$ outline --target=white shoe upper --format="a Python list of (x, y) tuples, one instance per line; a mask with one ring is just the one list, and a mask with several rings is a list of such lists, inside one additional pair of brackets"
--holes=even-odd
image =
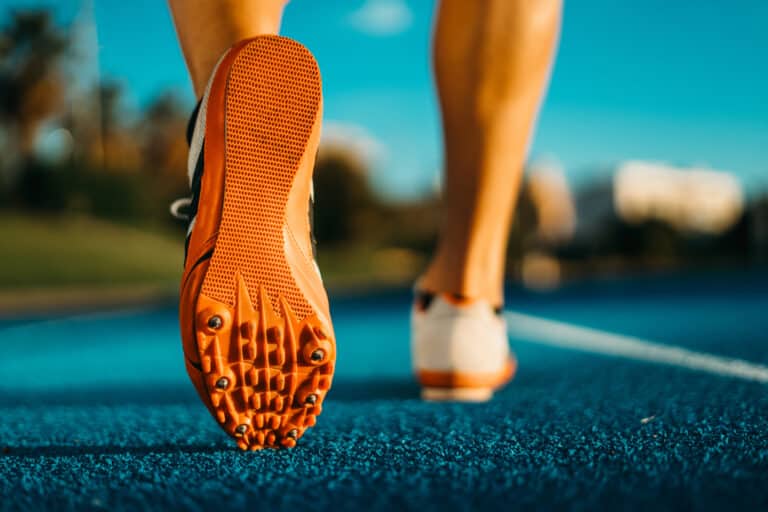
[(411, 321), (412, 333), (411, 342), (413, 366), (416, 371), (450, 372), (454, 373), (491, 375), (503, 372), (509, 363), (510, 353), (505, 321), (488, 302), (479, 300), (463, 305), (453, 304), (440, 295), (436, 293), (426, 308), (413, 307)]

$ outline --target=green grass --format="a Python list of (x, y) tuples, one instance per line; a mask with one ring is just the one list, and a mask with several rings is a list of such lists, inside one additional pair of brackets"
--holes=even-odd
[(318, 264), (321, 270), (324, 282), (332, 290), (350, 290), (382, 287), (410, 285), (424, 266), (426, 261), (423, 255), (406, 249), (392, 248), (377, 248), (364, 245), (356, 246), (327, 247), (320, 244), (318, 248)]
[(103, 221), (79, 217), (36, 217), (3, 213), (0, 217), (0, 282), (0, 290), (31, 289), (55, 289), (71, 287), (112, 287), (141, 286), (176, 287), (182, 270), (183, 252), (183, 234), (155, 233)]
[[(134, 289), (150, 287), (172, 291), (177, 288), (182, 269), (183, 253), (183, 233), (154, 232), (85, 217), (50, 217), (0, 213), (0, 292), (16, 292), (21, 290), (52, 291), (72, 289)], [(400, 249), (384, 249), (362, 246), (330, 247), (320, 244), (318, 258), (326, 284), (333, 289), (365, 288), (410, 283), (424, 263), (423, 257), (409, 251)]]

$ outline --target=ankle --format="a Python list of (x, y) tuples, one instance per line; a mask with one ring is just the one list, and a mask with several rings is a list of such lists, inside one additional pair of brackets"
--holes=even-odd
[(489, 267), (446, 262), (444, 263), (437, 258), (435, 258), (421, 277), (416, 280), (416, 288), (425, 292), (450, 294), (473, 300), (485, 300), (494, 307), (499, 307), (503, 305), (503, 272), (497, 272), (489, 271)]

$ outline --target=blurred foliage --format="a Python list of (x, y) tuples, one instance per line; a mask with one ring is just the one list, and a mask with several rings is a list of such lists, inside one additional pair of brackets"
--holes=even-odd
[(60, 111), (64, 97), (64, 87), (61, 72), (61, 58), (69, 44), (68, 36), (60, 29), (54, 26), (48, 13), (37, 11), (12, 13), (9, 24), (0, 34), (0, 117), (9, 142), (4, 149), (5, 155), (15, 147), (23, 158), (31, 154), (37, 129), (42, 121)]
[[(173, 93), (163, 93), (139, 112), (124, 106), (124, 91), (117, 81), (104, 81), (84, 89), (72, 87), (69, 78), (78, 72), (78, 55), (73, 50), (72, 28), (54, 25), (47, 11), (13, 12), (0, 32), (0, 221), (0, 233), (6, 240), (24, 238), (28, 242), (0, 252), (6, 273), (0, 285), (31, 283), (36, 285), (95, 280), (168, 279), (175, 276), (185, 226), (172, 220), (166, 208), (173, 199), (189, 194), (186, 175), (187, 144), (185, 138), (189, 105), (181, 105)], [(537, 234), (540, 210), (528, 187), (523, 187), (510, 237), (509, 252), (510, 269), (517, 275), (519, 263), (532, 250), (554, 255), (570, 274), (709, 264), (754, 264), (768, 261), (768, 197), (754, 199), (738, 224), (720, 235), (691, 235), (659, 221), (630, 225), (618, 218), (613, 207), (610, 181), (592, 183), (576, 193), (577, 231), (572, 238), (555, 242)], [(411, 202), (387, 202), (372, 191), (367, 164), (347, 147), (322, 147), (316, 163), (314, 227), (320, 247), (320, 261), (328, 280), (345, 284), (405, 282), (413, 278), (425, 264), (435, 242), (442, 205), (436, 193)], [(143, 235), (125, 226), (136, 226), (162, 233), (173, 227), (177, 243), (163, 235)], [(67, 270), (42, 262), (52, 254), (68, 262)], [(40, 214), (53, 218), (51, 231), (44, 229)], [(84, 252), (71, 252), (79, 246)]]
[[(0, 35), (0, 91), (3, 99), (0, 114), (0, 140), (4, 141), (4, 158), (0, 159), (0, 194), (5, 208), (53, 214), (77, 213), (134, 224), (161, 227), (172, 223), (167, 213), (167, 206), (173, 199), (188, 193), (185, 173), (187, 148), (185, 138), (188, 109), (168, 93), (159, 96), (142, 112), (132, 112), (123, 105), (123, 90), (116, 82), (106, 81), (83, 91), (67, 87), (66, 74), (76, 73), (77, 60), (71, 51), (73, 34), (68, 27), (54, 27), (47, 11), (19, 11), (12, 14)], [(39, 133), (44, 124), (49, 134), (54, 133), (64, 139), (52, 158), (50, 148), (40, 148), (41, 141), (51, 143)]]
[(315, 199), (314, 218), (314, 234), (318, 241), (331, 244), (337, 244), (353, 240), (363, 241), (370, 238), (372, 227), (382, 224), (383, 207), (370, 190), (364, 166), (358, 159), (341, 151), (335, 150), (321, 154), (317, 160), (314, 179), (314, 195)]

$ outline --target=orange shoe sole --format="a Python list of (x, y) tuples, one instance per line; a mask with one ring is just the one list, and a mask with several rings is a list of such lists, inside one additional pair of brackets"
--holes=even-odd
[(312, 55), (300, 45), (284, 38), (271, 38), (247, 44), (239, 50), (227, 74), (224, 113), (225, 167), (224, 192), (218, 236), (195, 308), (196, 339), (202, 376), (212, 413), (224, 430), (236, 439), (239, 448), (254, 450), (266, 447), (293, 447), (307, 428), (314, 425), (332, 381), (335, 359), (335, 344), (328, 316), (316, 310), (296, 279), (286, 255), (285, 228), (287, 203), (299, 168), (311, 147), (310, 141), (320, 122), (321, 90), (319, 71)]
[(494, 392), (508, 384), (516, 374), (517, 362), (515, 358), (511, 357), (501, 372), (497, 374), (468, 374), (457, 372), (450, 372), (421, 370), (417, 370), (417, 379), (422, 387), (422, 398), (429, 401), (458, 401), (481, 402), (490, 400), (493, 396)]

